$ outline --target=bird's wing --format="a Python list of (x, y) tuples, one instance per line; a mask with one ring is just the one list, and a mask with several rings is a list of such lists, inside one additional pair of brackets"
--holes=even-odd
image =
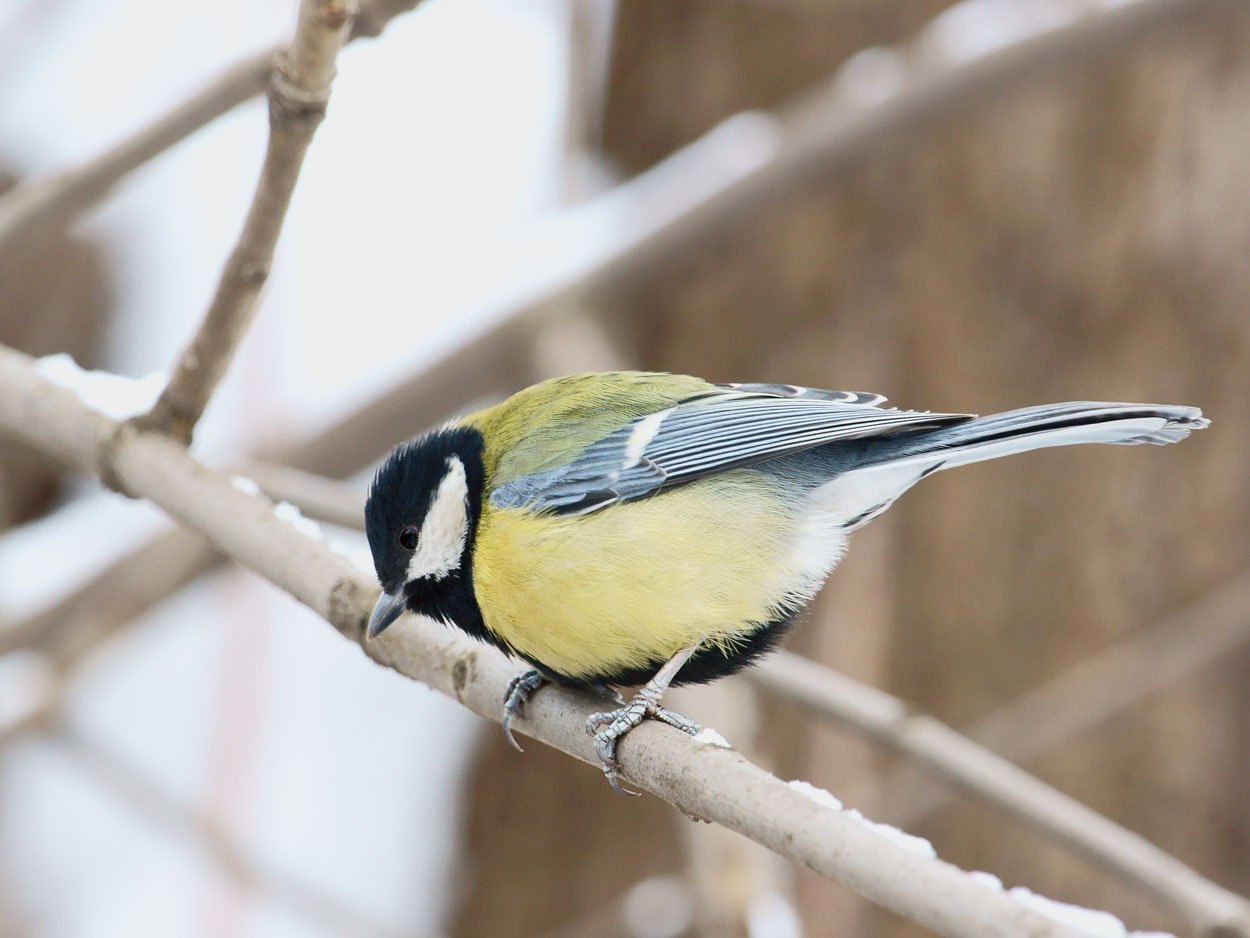
[(885, 399), (878, 395), (810, 389), (787, 385), (725, 384), (634, 420), (588, 446), (565, 465), (517, 478), (495, 488), (489, 497), (493, 506), (563, 514), (585, 514), (619, 502), (645, 497), (663, 489), (736, 468), (838, 441), (951, 425), (971, 419), (970, 415), (940, 414), (879, 408)]

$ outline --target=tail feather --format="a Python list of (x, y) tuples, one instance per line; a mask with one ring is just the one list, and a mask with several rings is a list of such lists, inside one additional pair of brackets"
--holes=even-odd
[(929, 464), (924, 473), (1041, 448), (1087, 443), (1167, 445), (1185, 438), (1193, 430), (1206, 427), (1209, 423), (1198, 408), (1180, 405), (1085, 402), (1069, 402), (1018, 409), (895, 440), (893, 445), (868, 454), (863, 468), (882, 465)]

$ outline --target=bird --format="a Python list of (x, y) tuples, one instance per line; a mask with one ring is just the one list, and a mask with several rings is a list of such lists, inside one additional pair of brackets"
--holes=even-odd
[[(529, 665), (508, 686), (501, 715), (505, 736), (518, 749), (511, 723), (524, 718), (526, 702), (548, 682), (587, 689), (616, 704), (586, 720), (600, 766), (612, 787), (621, 792), (617, 746), (622, 737), (648, 717), (695, 735), (699, 724), (661, 705), (669, 686), (704, 683), (742, 670), (776, 647), (843, 556), (849, 535), (885, 512), (903, 492), (933, 472), (1040, 448), (1082, 443), (1172, 444), (1210, 423), (1195, 406), (1080, 401), (1040, 405), (987, 416), (886, 408), (883, 395), (763, 383), (716, 383), (678, 374), (622, 371), (577, 374), (537, 383), (496, 404), (396, 446), (376, 470), (365, 504), (365, 530), (382, 593), (367, 622), (366, 639), (375, 640), (406, 610), (449, 624)], [(627, 701), (619, 689), (639, 688)]]

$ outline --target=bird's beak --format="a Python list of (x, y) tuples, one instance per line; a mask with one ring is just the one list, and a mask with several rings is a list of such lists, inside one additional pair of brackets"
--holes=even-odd
[(405, 598), (402, 593), (395, 595), (383, 592), (379, 598), (370, 616), (366, 632), (366, 639), (374, 639), (379, 635), (403, 613), (405, 606)]

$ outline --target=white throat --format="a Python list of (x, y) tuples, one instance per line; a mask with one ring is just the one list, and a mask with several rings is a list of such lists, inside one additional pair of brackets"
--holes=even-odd
[(407, 580), (429, 579), (442, 580), (459, 568), (467, 539), (468, 516), (467, 482), (464, 466), (457, 457), (448, 457), (447, 472), (440, 483), (420, 531), (418, 544), (407, 569)]

